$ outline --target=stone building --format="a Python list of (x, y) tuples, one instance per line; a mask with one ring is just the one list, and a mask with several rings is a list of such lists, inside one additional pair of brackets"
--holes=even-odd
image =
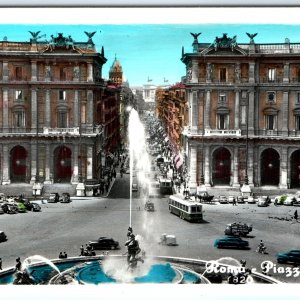
[(236, 37), (228, 37), (226, 33), (209, 43), (202, 43), (198, 41), (200, 34), (195, 33), (191, 53), (185, 53), (183, 47), (181, 60), (186, 66), (186, 90), (189, 107), (189, 123), (184, 130), (185, 144), (184, 150), (187, 160), (187, 166), (189, 170), (190, 185), (194, 187), (203, 180), (206, 186), (216, 186), (221, 185), (237, 187), (245, 183), (251, 186), (262, 186), (286, 188), (298, 188), (300, 184), (300, 77), (300, 43), (290, 43), (287, 38), (284, 43), (268, 44), (256, 44), (254, 38), (257, 34), (247, 34), (249, 38), (249, 43), (242, 44), (237, 42)]
[(31, 33), (32, 37), (29, 42), (22, 42), (0, 41), (0, 82), (1, 86), (0, 101), (0, 152), (1, 156), (0, 165), (0, 180), (2, 184), (9, 184), (15, 182), (22, 182), (33, 183), (37, 181), (45, 183), (64, 182), (76, 184), (81, 178), (90, 179), (97, 177), (99, 163), (96, 153), (102, 150), (102, 131), (101, 118), (97, 113), (100, 108), (105, 84), (102, 78), (102, 67), (106, 60), (103, 49), (98, 53), (92, 40), (93, 33), (86, 33), (88, 37), (87, 42), (74, 42), (71, 36), (66, 37), (61, 33), (51, 37), (50, 41), (39, 41), (39, 32)]

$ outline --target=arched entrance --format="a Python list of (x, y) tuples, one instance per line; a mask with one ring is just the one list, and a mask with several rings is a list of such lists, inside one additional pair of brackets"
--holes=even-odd
[(213, 156), (213, 161), (212, 168), (213, 166), (212, 173), (212, 180), (214, 185), (229, 185), (230, 183), (231, 169), (231, 155), (229, 151), (226, 148), (222, 147), (214, 151)]
[(69, 147), (64, 146), (60, 146), (55, 149), (54, 154), (54, 181), (62, 183), (63, 182), (69, 182), (71, 181), (72, 171), (72, 159), (71, 161), (72, 152)]
[(277, 185), (279, 184), (280, 174), (279, 175), (280, 167), (280, 158), (278, 153), (275, 149), (268, 148), (261, 153), (261, 185)]
[(10, 178), (11, 182), (25, 182), (26, 180), (26, 166), (27, 152), (25, 148), (21, 146), (15, 146), (10, 152)]
[(290, 161), (291, 165), (290, 166), (291, 173), (290, 174), (290, 187), (293, 188), (299, 188), (300, 186), (300, 150), (297, 150), (292, 153)]

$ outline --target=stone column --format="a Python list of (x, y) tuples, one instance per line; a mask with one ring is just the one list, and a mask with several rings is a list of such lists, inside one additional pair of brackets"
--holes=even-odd
[(238, 179), (238, 147), (236, 147), (238, 146), (234, 147), (233, 162), (233, 175), (232, 186), (235, 187), (240, 187), (240, 185)]
[(249, 83), (254, 83), (255, 81), (255, 62), (250, 62), (249, 65)]
[(210, 129), (210, 118), (211, 102), (211, 91), (209, 90), (207, 90), (206, 93), (205, 107), (204, 124), (204, 128), (206, 129)]
[(288, 102), (289, 97), (289, 93), (286, 91), (283, 92), (282, 110), (282, 127), (283, 135), (287, 134), (289, 121), (289, 100)]
[(51, 127), (51, 103), (50, 94), (50, 90), (46, 90), (45, 95), (45, 127)]
[(31, 132), (36, 132), (37, 126), (37, 91), (34, 89), (32, 89), (31, 92)]
[(8, 114), (9, 116), (8, 109), (8, 89), (4, 88), (2, 94), (3, 92), (3, 112), (2, 110), (3, 116), (3, 132), (8, 132), (9, 128), (8, 121)]
[(288, 165), (288, 152), (287, 147), (282, 147), (280, 165), (280, 181), (279, 188), (284, 189), (288, 188), (287, 181), (288, 177), (288, 173), (287, 169)]
[(192, 74), (191, 83), (198, 83), (199, 69), (199, 67), (198, 62), (193, 60), (192, 63)]
[(239, 105), (240, 103), (239, 98), (240, 94), (238, 90), (236, 91), (235, 92), (235, 116), (234, 129), (238, 130), (239, 128), (239, 118), (240, 114), (239, 111), (240, 105)]
[(212, 81), (212, 68), (211, 63), (207, 63), (206, 66), (206, 81), (207, 83), (211, 83)]
[(93, 92), (92, 90), (88, 90), (87, 93), (87, 124), (91, 125), (92, 126), (94, 121), (93, 119), (94, 113)]
[(36, 182), (37, 166), (37, 159), (36, 161), (37, 155), (37, 146), (35, 142), (31, 144), (31, 177), (30, 184), (32, 184)]
[(92, 82), (94, 81), (93, 78), (93, 64), (91, 63), (87, 63), (87, 80), (88, 82)]
[(205, 147), (205, 154), (204, 171), (205, 176), (204, 181), (205, 181), (204, 183), (206, 187), (210, 187), (211, 186), (210, 181), (211, 174), (210, 173), (210, 148), (207, 144)]
[(198, 129), (198, 113), (199, 115), (198, 106), (198, 93), (197, 91), (193, 91), (192, 94), (192, 120), (191, 124), (193, 129), (196, 130)]
[(190, 145), (190, 150), (189, 169), (189, 174), (190, 178), (189, 185), (191, 192), (194, 192), (191, 190), (196, 190), (197, 184), (197, 146), (195, 145)]
[(80, 114), (79, 107), (79, 92), (80, 91), (76, 90), (74, 92), (74, 127), (78, 127), (79, 125), (79, 118)]
[(50, 150), (50, 144), (46, 144), (46, 149), (45, 166), (45, 179), (44, 184), (52, 184), (50, 176), (51, 163), (50, 161), (51, 157)]
[(87, 168), (86, 172), (87, 176), (87, 179), (92, 179), (93, 177), (93, 147), (91, 146), (87, 146)]
[(31, 61), (31, 81), (37, 81), (37, 62), (35, 61)]
[(236, 83), (240, 83), (241, 74), (240, 63), (236, 63), (235, 66), (235, 81)]
[(3, 61), (3, 81), (8, 81), (9, 79), (9, 72), (8, 65), (8, 61)]
[(284, 72), (283, 81), (284, 83), (288, 83), (290, 81), (289, 74), (290, 70), (290, 66), (289, 63), (285, 63), (284, 66)]
[(78, 160), (79, 152), (79, 145), (77, 144), (75, 144), (73, 149), (74, 149), (73, 166), (73, 174), (72, 183), (78, 183), (78, 179), (79, 163), (79, 158)]
[(252, 91), (249, 93), (248, 104), (249, 102), (248, 111), (246, 112), (248, 115), (248, 131), (249, 135), (253, 135), (254, 133), (254, 91)]
[(253, 147), (252, 145), (248, 145), (248, 176), (249, 186), (253, 187), (253, 171), (254, 173), (253, 166)]
[(7, 144), (3, 144), (3, 159), (2, 164), (3, 174), (2, 181), (2, 185), (10, 184), (11, 183), (10, 178), (10, 163), (9, 161), (10, 157), (9, 153), (8, 146)]

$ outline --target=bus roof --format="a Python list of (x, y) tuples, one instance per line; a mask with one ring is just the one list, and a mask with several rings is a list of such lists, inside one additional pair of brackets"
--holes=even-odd
[(177, 194), (176, 195), (172, 195), (168, 198), (170, 199), (178, 202), (185, 205), (192, 206), (190, 205), (202, 206), (202, 204), (200, 204), (200, 203), (193, 200), (186, 200), (183, 195)]

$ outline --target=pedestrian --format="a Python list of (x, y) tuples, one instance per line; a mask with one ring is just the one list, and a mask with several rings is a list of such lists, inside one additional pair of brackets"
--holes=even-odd
[(0, 270), (2, 270), (2, 258), (0, 258)]
[(67, 258), (67, 253), (65, 252), (64, 251), (63, 258)]
[(80, 256), (84, 256), (84, 247), (83, 244), (80, 248)]
[(17, 271), (20, 271), (21, 269), (21, 264), (22, 266), (20, 259), (20, 258), (19, 256), (16, 260), (16, 266), (15, 267)]
[(294, 214), (294, 218), (297, 222), (298, 218), (298, 214), (297, 210), (295, 210)]
[(237, 198), (233, 197), (233, 206), (234, 206), (238, 205), (236, 203), (236, 199)]
[(63, 256), (63, 253), (61, 251), (59, 254), (59, 259), (65, 258)]

